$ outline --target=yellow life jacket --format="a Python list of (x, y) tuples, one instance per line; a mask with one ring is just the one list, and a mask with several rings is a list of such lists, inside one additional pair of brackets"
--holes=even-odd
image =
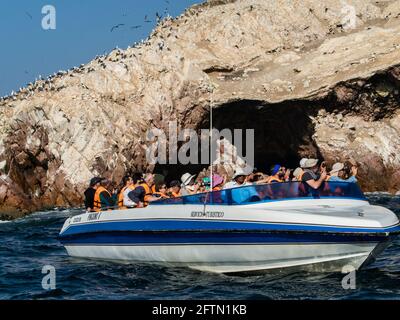
[(267, 183), (269, 183), (269, 184), (273, 182), (277, 182), (281, 183), (284, 182), (280, 179), (273, 176), (271, 176), (270, 178), (269, 176)]
[(124, 193), (128, 187), (130, 190), (134, 190), (136, 186), (132, 184), (132, 185), (128, 186), (130, 187), (125, 186), (120, 192), (118, 196), (118, 205), (119, 209), (127, 209), (127, 207), (125, 207), (123, 203), (124, 203)]
[(107, 192), (110, 197), (111, 197), (110, 193), (104, 187), (100, 186), (99, 186), (96, 191), (94, 198), (94, 209), (96, 212), (100, 212), (102, 208), (102, 204), (105, 204), (101, 202), (100, 195), (103, 192)]

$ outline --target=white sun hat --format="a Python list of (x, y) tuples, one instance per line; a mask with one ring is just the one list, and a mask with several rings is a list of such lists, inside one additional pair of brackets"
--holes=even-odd
[(232, 179), (234, 179), (239, 176), (246, 176), (249, 174), (242, 168), (240, 167), (236, 169)]
[(300, 161), (300, 168), (304, 168), (304, 166), (306, 162), (308, 159), (306, 158), (302, 158)]
[(339, 172), (339, 171), (344, 169), (344, 164), (339, 162), (337, 163), (335, 163), (332, 167), (332, 171), (331, 169), (330, 174), (334, 173)]
[(317, 165), (318, 163), (318, 159), (307, 159), (304, 164), (303, 168), (311, 168)]
[(246, 165), (243, 169), (242, 167), (244, 173), (246, 174), (244, 175), (251, 175), (249, 174), (253, 173), (254, 169), (254, 167), (250, 165)]
[(182, 184), (186, 186), (187, 185), (189, 184), (191, 180), (196, 176), (194, 175), (189, 174), (191, 173), (186, 173), (182, 175), (181, 180)]

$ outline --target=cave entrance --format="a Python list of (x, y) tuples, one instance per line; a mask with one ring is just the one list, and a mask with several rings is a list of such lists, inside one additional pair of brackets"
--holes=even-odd
[[(315, 109), (307, 103), (301, 101), (278, 103), (280, 104), (266, 104), (260, 101), (244, 100), (224, 104), (218, 107), (213, 110), (213, 127), (220, 131), (224, 129), (242, 129), (244, 133), (246, 129), (254, 129), (254, 165), (258, 170), (269, 174), (271, 165), (278, 164), (294, 169), (298, 166), (299, 162), (302, 157), (316, 157), (321, 158), (319, 150), (312, 138), (314, 131), (314, 126), (309, 116)], [(208, 167), (208, 165), (197, 164), (193, 165), (156, 165), (154, 172), (165, 175), (167, 182), (176, 179), (180, 179), (181, 175), (187, 172), (196, 174)], [(202, 129), (208, 129), (210, 125), (208, 113), (198, 127), (198, 132)], [(243, 153), (247, 149), (243, 146)]]
[(237, 129), (254, 129), (254, 152), (255, 168), (269, 174), (270, 167), (275, 164), (280, 164), (287, 167), (295, 169), (299, 164), (301, 157), (320, 157), (320, 152), (312, 137), (315, 131), (314, 126), (309, 116), (314, 108), (306, 105), (302, 102), (292, 102), (276, 104), (264, 104), (258, 101), (239, 101), (224, 105), (217, 109), (213, 113), (213, 121), (214, 127), (220, 130), (224, 128)]

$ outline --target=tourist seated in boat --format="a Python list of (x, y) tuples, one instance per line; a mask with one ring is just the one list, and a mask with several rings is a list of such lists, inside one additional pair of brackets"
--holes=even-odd
[[(226, 183), (223, 189), (232, 189), (231, 193), (233, 201), (238, 204), (256, 201), (260, 200), (259, 195), (256, 190), (253, 186), (253, 184), (245, 180), (252, 173), (246, 172), (243, 168), (238, 168), (236, 169), (231, 182)], [(239, 188), (246, 186), (248, 188)]]
[(354, 183), (358, 182), (356, 177), (358, 172), (358, 168), (357, 167), (353, 165), (351, 168), (351, 176), (346, 179), (345, 172), (345, 164), (338, 162), (339, 163), (335, 163), (332, 167), (332, 169), (326, 179), (326, 181), (333, 182), (343, 182)]
[(304, 168), (304, 173), (302, 177), (302, 182), (304, 182), (310, 187), (315, 190), (319, 188), (325, 180), (327, 176), (326, 167), (322, 165), (323, 166), (318, 166), (318, 160), (316, 159), (307, 159), (307, 161), (305, 161)]
[(285, 174), (281, 165), (277, 164), (271, 167), (271, 174), (267, 181), (268, 184), (273, 183), (281, 183), (285, 181), (283, 179)]
[(175, 180), (170, 182), (170, 187), (168, 193), (167, 193), (170, 198), (177, 198), (182, 196), (181, 191), (181, 183), (177, 180)]
[(217, 174), (213, 174), (212, 181), (212, 192), (210, 200), (213, 203), (219, 203), (221, 204), (226, 202), (226, 193), (223, 189), (226, 177), (222, 177), (221, 175)]
[(292, 173), (292, 177), (291, 181), (295, 182), (297, 181), (301, 183), (304, 172), (304, 167), (308, 158), (302, 158), (299, 163), (299, 167), (296, 168)]
[(217, 174), (213, 174), (212, 181), (213, 186), (212, 187), (212, 191), (219, 191), (223, 189), (223, 187), (225, 179), (221, 176)]
[(236, 169), (231, 181), (228, 182), (224, 185), (223, 189), (228, 189), (246, 186), (247, 185), (251, 185), (251, 183), (247, 182), (246, 179), (249, 174), (246, 172), (245, 172), (243, 168), (240, 167)]
[(283, 178), (284, 182), (289, 182), (293, 171), (292, 169), (284, 167), (282, 167), (282, 172), (283, 170), (284, 174)]
[(180, 192), (182, 196), (192, 195), (197, 193), (200, 186), (200, 184), (198, 183), (196, 183), (195, 179), (196, 175), (191, 175), (190, 173), (186, 173), (182, 175), (181, 180), (181, 188)]
[(159, 182), (155, 184), (155, 191), (152, 195), (160, 199), (164, 199), (169, 198), (168, 193), (168, 189), (166, 183), (162, 182)]
[(202, 180), (199, 191), (198, 191), (199, 193), (210, 192), (211, 190), (211, 181), (209, 177), (204, 177)]
[(156, 191), (157, 184), (159, 186), (166, 185), (165, 178), (165, 176), (157, 173), (158, 174), (154, 174), (154, 183), (152, 187), (153, 195)]
[(290, 178), (291, 170), (284, 167), (278, 164), (271, 166), (271, 173), (270, 177), (266, 180), (266, 183), (270, 184), (271, 183), (280, 183), (288, 181), (290, 181)]
[[(119, 209), (125, 209), (128, 207), (132, 207), (136, 206), (136, 203), (132, 203), (128, 197), (127, 198), (127, 194), (135, 188), (135, 185), (131, 176), (124, 176), (121, 182), (120, 186), (120, 190), (118, 196), (118, 205)], [(129, 199), (130, 204), (129, 206), (124, 204), (125, 202), (125, 193), (128, 201)]]
[(117, 202), (117, 194), (116, 190), (114, 190), (113, 182), (112, 181), (107, 179), (102, 179), (104, 180), (101, 180), (100, 184), (96, 190), (96, 192), (94, 198), (94, 209), (96, 212), (113, 209), (116, 206)]
[(144, 177), (144, 181), (138, 184), (134, 190), (128, 193), (128, 197), (134, 202), (137, 203), (137, 208), (144, 207), (148, 206), (149, 203), (155, 201), (159, 200), (159, 198), (155, 196), (153, 196), (154, 184), (154, 175), (150, 173), (146, 173)]
[(122, 181), (121, 183), (122, 187), (118, 197), (118, 207), (121, 209), (134, 208), (138, 206), (138, 203), (134, 202), (129, 196), (129, 193), (135, 189), (138, 185), (140, 183), (142, 183), (142, 178), (141, 174), (135, 174), (132, 176), (125, 176)]
[(293, 176), (291, 181), (295, 182), (299, 181), (300, 182), (302, 181), (302, 177), (304, 173), (304, 170), (302, 168), (298, 167), (293, 171)]
[(263, 184), (268, 182), (269, 176), (257, 170), (257, 168), (253, 168), (250, 166), (246, 166), (244, 169), (245, 172), (249, 172), (249, 173), (246, 178), (246, 182), (252, 184)]
[(92, 178), (89, 184), (89, 186), (84, 193), (85, 199), (84, 204), (85, 202), (85, 208), (87, 212), (91, 212), (94, 211), (94, 202), (95, 194), (97, 189), (100, 185), (102, 178), (98, 177), (93, 177), (95, 178)]

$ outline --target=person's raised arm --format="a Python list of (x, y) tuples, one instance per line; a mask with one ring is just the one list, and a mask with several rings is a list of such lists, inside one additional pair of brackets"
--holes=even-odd
[(356, 166), (352, 166), (351, 170), (352, 174), (352, 176), (356, 177), (358, 173), (358, 167)]
[(318, 189), (325, 180), (327, 175), (326, 170), (324, 169), (322, 169), (321, 175), (319, 179), (317, 180), (309, 179), (311, 180), (306, 181), (307, 184), (314, 189)]

